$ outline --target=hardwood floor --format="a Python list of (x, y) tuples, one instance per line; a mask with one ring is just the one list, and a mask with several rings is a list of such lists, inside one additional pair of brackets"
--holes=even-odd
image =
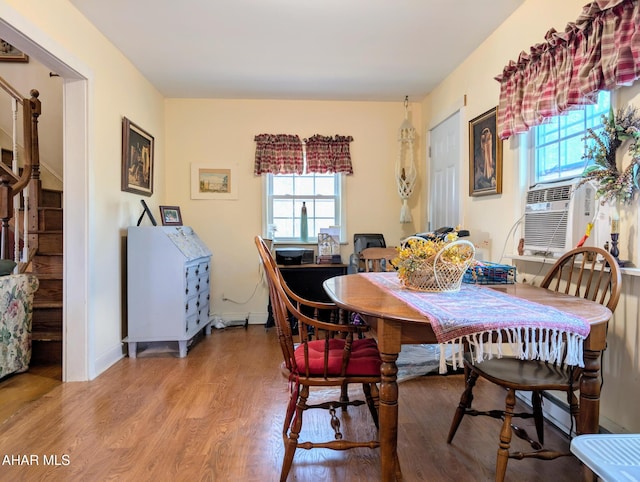
[(51, 390), (62, 383), (62, 367), (58, 364), (34, 364), (32, 361), (29, 371), (24, 373), (8, 376), (0, 382), (0, 424), (22, 409), (26, 405), (38, 399)]
[[(289, 388), (279, 369), (281, 355), (274, 330), (256, 326), (215, 331), (193, 346), (186, 358), (176, 358), (175, 352), (154, 352), (122, 360), (92, 382), (61, 383), (37, 399), (24, 405), (0, 424), (0, 480), (104, 481), (109, 480), (132, 481), (278, 481), (283, 451), (281, 429)], [(465, 418), (452, 445), (445, 444), (450, 421), (464, 383), (461, 375), (442, 376), (433, 375), (400, 383), (399, 454), (405, 481), (492, 481), (500, 422), (486, 417)], [(362, 449), (341, 452), (318, 449), (307, 451), (300, 449), (296, 453), (289, 481), (372, 481), (380, 479), (378, 450)], [(508, 481), (576, 481), (582, 472), (579, 462), (570, 456), (553, 461), (511, 460), (507, 472)], [(375, 430), (365, 405), (340, 414), (345, 436)], [(330, 436), (331, 428), (325, 410), (306, 415), (301, 441), (320, 433)], [(497, 407), (503, 404), (502, 390), (480, 380), (475, 391), (477, 406)], [(552, 428), (546, 428), (547, 445), (568, 449), (569, 441)], [(525, 443), (515, 438), (514, 447), (527, 448)], [(23, 464), (9, 462), (18, 458)]]

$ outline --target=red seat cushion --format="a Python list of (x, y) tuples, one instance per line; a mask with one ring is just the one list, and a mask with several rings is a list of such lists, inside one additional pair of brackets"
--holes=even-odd
[[(352, 342), (351, 353), (346, 371), (346, 376), (380, 376), (381, 359), (376, 341), (370, 338), (357, 339)], [(324, 376), (324, 358), (325, 340), (313, 340), (308, 343), (309, 372), (311, 375)], [(330, 339), (329, 344), (328, 376), (341, 376), (343, 352), (346, 341), (342, 339)], [(304, 345), (300, 344), (295, 351), (296, 363), (300, 374), (306, 373)]]

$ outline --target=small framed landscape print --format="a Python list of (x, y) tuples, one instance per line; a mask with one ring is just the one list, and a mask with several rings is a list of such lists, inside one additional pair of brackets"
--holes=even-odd
[(237, 179), (234, 173), (234, 169), (229, 167), (217, 167), (205, 164), (191, 164), (191, 199), (237, 199)]
[(469, 123), (469, 196), (477, 196), (502, 193), (502, 140), (497, 137), (497, 107), (496, 107), (473, 119)]
[(153, 194), (154, 151), (154, 137), (125, 117), (123, 117), (122, 126), (122, 179), (121, 190), (124, 191), (150, 196)]
[(4, 40), (0, 38), (0, 61), (11, 62), (29, 62), (29, 57), (25, 54)]
[(159, 206), (160, 211), (161, 215), (162, 225), (165, 226), (183, 226), (182, 219), (180, 209), (178, 206)]

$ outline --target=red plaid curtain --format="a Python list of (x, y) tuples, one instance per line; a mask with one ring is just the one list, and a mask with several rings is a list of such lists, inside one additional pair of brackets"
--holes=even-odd
[(344, 173), (348, 175), (353, 174), (349, 145), (354, 139), (350, 136), (345, 136), (335, 135), (334, 137), (328, 136), (323, 136), (317, 134), (308, 139), (305, 139), (306, 149), (307, 173)]
[(500, 138), (505, 139), (514, 134), (527, 131), (531, 127), (543, 123), (547, 118), (584, 105), (595, 103), (599, 90), (612, 90), (619, 86), (631, 83), (640, 77), (640, 13), (639, 0), (596, 0), (585, 6), (579, 18), (574, 22), (567, 24), (564, 32), (558, 32), (552, 29), (546, 33), (545, 42), (532, 46), (529, 53), (521, 52), (517, 62), (511, 61), (495, 79), (501, 83), (498, 113), (498, 131)]
[(256, 148), (254, 170), (254, 175), (271, 174), (303, 174), (303, 155), (302, 144), (298, 135), (292, 135), (280, 134), (278, 135), (266, 134), (255, 135)]

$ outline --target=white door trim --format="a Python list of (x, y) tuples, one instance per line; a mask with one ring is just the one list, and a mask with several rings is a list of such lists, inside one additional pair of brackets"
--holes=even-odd
[(89, 90), (93, 76), (91, 70), (12, 8), (0, 3), (0, 36), (57, 74), (64, 79), (63, 112), (63, 137), (64, 188), (63, 205), (64, 254), (63, 319), (63, 381), (82, 381), (95, 377), (94, 360), (93, 326), (90, 321), (89, 291), (90, 287), (89, 238), (90, 187), (89, 174)]

